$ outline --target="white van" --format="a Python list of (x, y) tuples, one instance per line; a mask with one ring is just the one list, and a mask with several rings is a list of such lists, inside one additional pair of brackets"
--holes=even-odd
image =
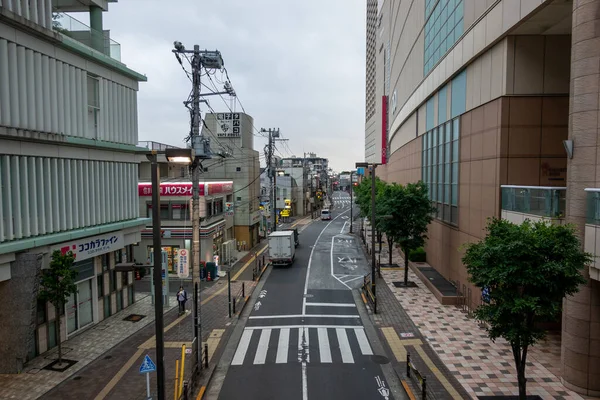
[(323, 209), (321, 212), (321, 220), (331, 220), (331, 213), (329, 209)]

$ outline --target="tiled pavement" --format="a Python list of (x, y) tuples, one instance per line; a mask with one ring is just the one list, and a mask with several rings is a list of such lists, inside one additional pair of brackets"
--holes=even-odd
[[(155, 361), (154, 337), (154, 311), (150, 297), (146, 295), (132, 306), (63, 343), (64, 358), (79, 361), (62, 373), (40, 369), (56, 358), (56, 351), (51, 351), (31, 361), (21, 375), (0, 375), (0, 399), (35, 399), (41, 396), (45, 399), (72, 399), (95, 398), (124, 399), (144, 399), (146, 395), (145, 378), (138, 373), (139, 366), (145, 354), (149, 354)], [(225, 343), (227, 338), (226, 327), (231, 324), (228, 315), (228, 302), (226, 279), (222, 279), (202, 291), (202, 336), (205, 341), (213, 333), (221, 337), (209, 339), (209, 343)], [(169, 397), (173, 397), (175, 360), (181, 357), (181, 342), (191, 342), (192, 334), (192, 319), (190, 313), (179, 318), (172, 305), (165, 315), (165, 356), (166, 392)], [(132, 313), (146, 315), (141, 321), (134, 323), (122, 319)], [(237, 294), (242, 285), (242, 281), (232, 282), (232, 295)], [(246, 281), (246, 296), (255, 288), (255, 282)], [(191, 356), (186, 355), (186, 376), (189, 376)], [(156, 387), (156, 373), (151, 373), (151, 389)], [(252, 255), (247, 255), (239, 261), (242, 266)], [(209, 349), (209, 355), (213, 354), (215, 349)], [(191, 306), (191, 302), (187, 302), (188, 310)]]
[[(417, 288), (396, 288), (392, 282), (403, 281), (404, 275), (403, 267), (396, 270), (383, 270), (379, 285), (378, 300), (385, 311), (386, 292), (392, 293), (412, 322), (420, 332), (429, 346), (423, 346), (428, 351), (434, 351), (450, 373), (457, 379), (470, 397), (497, 395), (518, 395), (518, 389), (510, 345), (500, 338), (494, 344), (475, 320), (470, 318), (454, 306), (443, 306), (413, 272), (409, 270), (409, 280), (417, 283)], [(560, 381), (560, 335), (552, 332), (546, 340), (532, 347), (529, 352), (526, 373), (528, 381), (527, 386), (528, 395), (538, 395), (544, 399), (582, 399), (579, 395), (564, 388)], [(375, 319), (382, 325), (393, 325), (396, 321), (382, 314)], [(404, 261), (396, 249), (393, 255), (394, 264), (404, 265)], [(387, 250), (384, 244), (380, 261), (388, 263)]]

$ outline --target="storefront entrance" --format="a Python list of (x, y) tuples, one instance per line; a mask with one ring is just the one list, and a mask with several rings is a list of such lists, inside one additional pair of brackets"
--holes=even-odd
[(67, 333), (71, 334), (91, 324), (93, 320), (92, 283), (93, 279), (89, 279), (77, 284), (78, 293), (71, 295), (66, 305), (67, 323)]

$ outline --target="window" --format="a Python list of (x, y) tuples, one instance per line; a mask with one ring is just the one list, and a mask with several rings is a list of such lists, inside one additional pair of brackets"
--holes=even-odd
[(464, 12), (462, 0), (447, 0), (443, 1), (431, 0), (425, 0), (426, 21), (424, 31), (425, 35), (424, 46), (424, 73), (427, 74), (456, 42), (463, 32), (463, 14)]
[(214, 215), (219, 215), (223, 213), (224, 211), (224, 204), (223, 199), (218, 199), (213, 202), (214, 206)]
[(122, 288), (126, 287), (129, 283), (128, 281), (128, 277), (129, 273), (127, 272), (121, 272)]
[(103, 297), (104, 293), (104, 275), (102, 274), (98, 275), (97, 276), (97, 294), (99, 299)]
[(240, 172), (241, 171), (241, 167), (236, 167), (236, 172)]
[(235, 199), (238, 201), (241, 201), (242, 199), (243, 198), (239, 196)]
[(97, 77), (88, 74), (87, 79), (87, 87), (88, 119), (88, 125), (87, 127), (89, 136), (95, 139), (98, 138), (98, 129), (100, 108), (99, 89), (99, 81)]
[(37, 299), (36, 319), (37, 325), (40, 325), (46, 322), (47, 318), (46, 305), (46, 301)]
[(114, 270), (110, 272), (110, 283), (111, 291), (116, 291), (117, 289), (117, 276), (118, 272)]
[(123, 258), (122, 255), (122, 251), (121, 249), (114, 251), (115, 259), (115, 264), (123, 263), (122, 262)]
[(172, 217), (173, 220), (190, 220), (190, 213), (189, 204), (186, 202), (182, 203), (171, 203)]
[(430, 199), (437, 208), (437, 218), (454, 225), (458, 224), (458, 205), (459, 137), (460, 128), (459, 123), (459, 118), (456, 118), (429, 131), (423, 136), (422, 173), (422, 179), (428, 188)]
[(101, 255), (102, 269), (103, 271), (107, 271), (109, 268), (109, 253), (106, 253)]

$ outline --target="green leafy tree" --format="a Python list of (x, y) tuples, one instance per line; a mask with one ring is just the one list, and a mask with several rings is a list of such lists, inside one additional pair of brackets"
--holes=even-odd
[(78, 272), (73, 268), (75, 257), (71, 251), (64, 254), (57, 250), (52, 253), (50, 265), (50, 268), (44, 271), (42, 275), (39, 298), (44, 301), (48, 301), (55, 307), (55, 311), (57, 322), (55, 325), (58, 350), (58, 363), (62, 365), (62, 354), (60, 328), (61, 320), (60, 318), (61, 312), (71, 295), (77, 293), (77, 286), (75, 283)]
[(416, 183), (409, 183), (405, 185), (393, 184), (388, 186), (384, 195), (385, 200), (380, 206), (380, 214), (386, 216), (380, 223), (383, 230), (387, 236), (392, 238), (392, 243), (398, 244), (404, 253), (405, 266), (404, 275), (404, 284), (408, 286), (408, 268), (410, 251), (423, 246), (427, 237), (427, 230), (435, 212), (427, 193), (427, 187), (422, 181)]
[(376, 202), (376, 214), (379, 218), (376, 217), (377, 221), (377, 227), (380, 232), (385, 233), (389, 251), (388, 250), (389, 264), (393, 264), (393, 246), (395, 242), (396, 227), (397, 221), (394, 220), (393, 215), (394, 198), (395, 198), (399, 189), (399, 185), (393, 183), (385, 186), (378, 195)]
[(380, 228), (381, 219), (379, 217), (385, 214), (379, 214), (377, 206), (382, 200), (381, 196), (385, 188), (388, 184), (379, 178), (376, 177), (375, 186), (376, 196), (375, 222), (371, 221), (372, 188), (371, 186), (372, 182), (371, 178), (364, 178), (359, 185), (354, 187), (356, 202), (359, 207), (361, 217), (366, 217), (370, 223), (373, 223), (376, 230), (376, 238), (378, 242), (380, 251), (381, 251), (382, 241), (382, 232)]
[(500, 219), (490, 219), (486, 229), (487, 233), (485, 238), (479, 242), (468, 244), (462, 260), (470, 276), (470, 281), (485, 292), (484, 302), (475, 312), (477, 319), (487, 322), (487, 332), (492, 341), (502, 336), (510, 344), (517, 373), (520, 399), (526, 399), (526, 382), (525, 371), (528, 348), (545, 337), (546, 333), (536, 322), (556, 319), (560, 313), (563, 298), (577, 292), (580, 285), (586, 282), (580, 271), (592, 260), (591, 255), (583, 252), (574, 225), (553, 225), (543, 221), (537, 222), (526, 221), (519, 225)]

